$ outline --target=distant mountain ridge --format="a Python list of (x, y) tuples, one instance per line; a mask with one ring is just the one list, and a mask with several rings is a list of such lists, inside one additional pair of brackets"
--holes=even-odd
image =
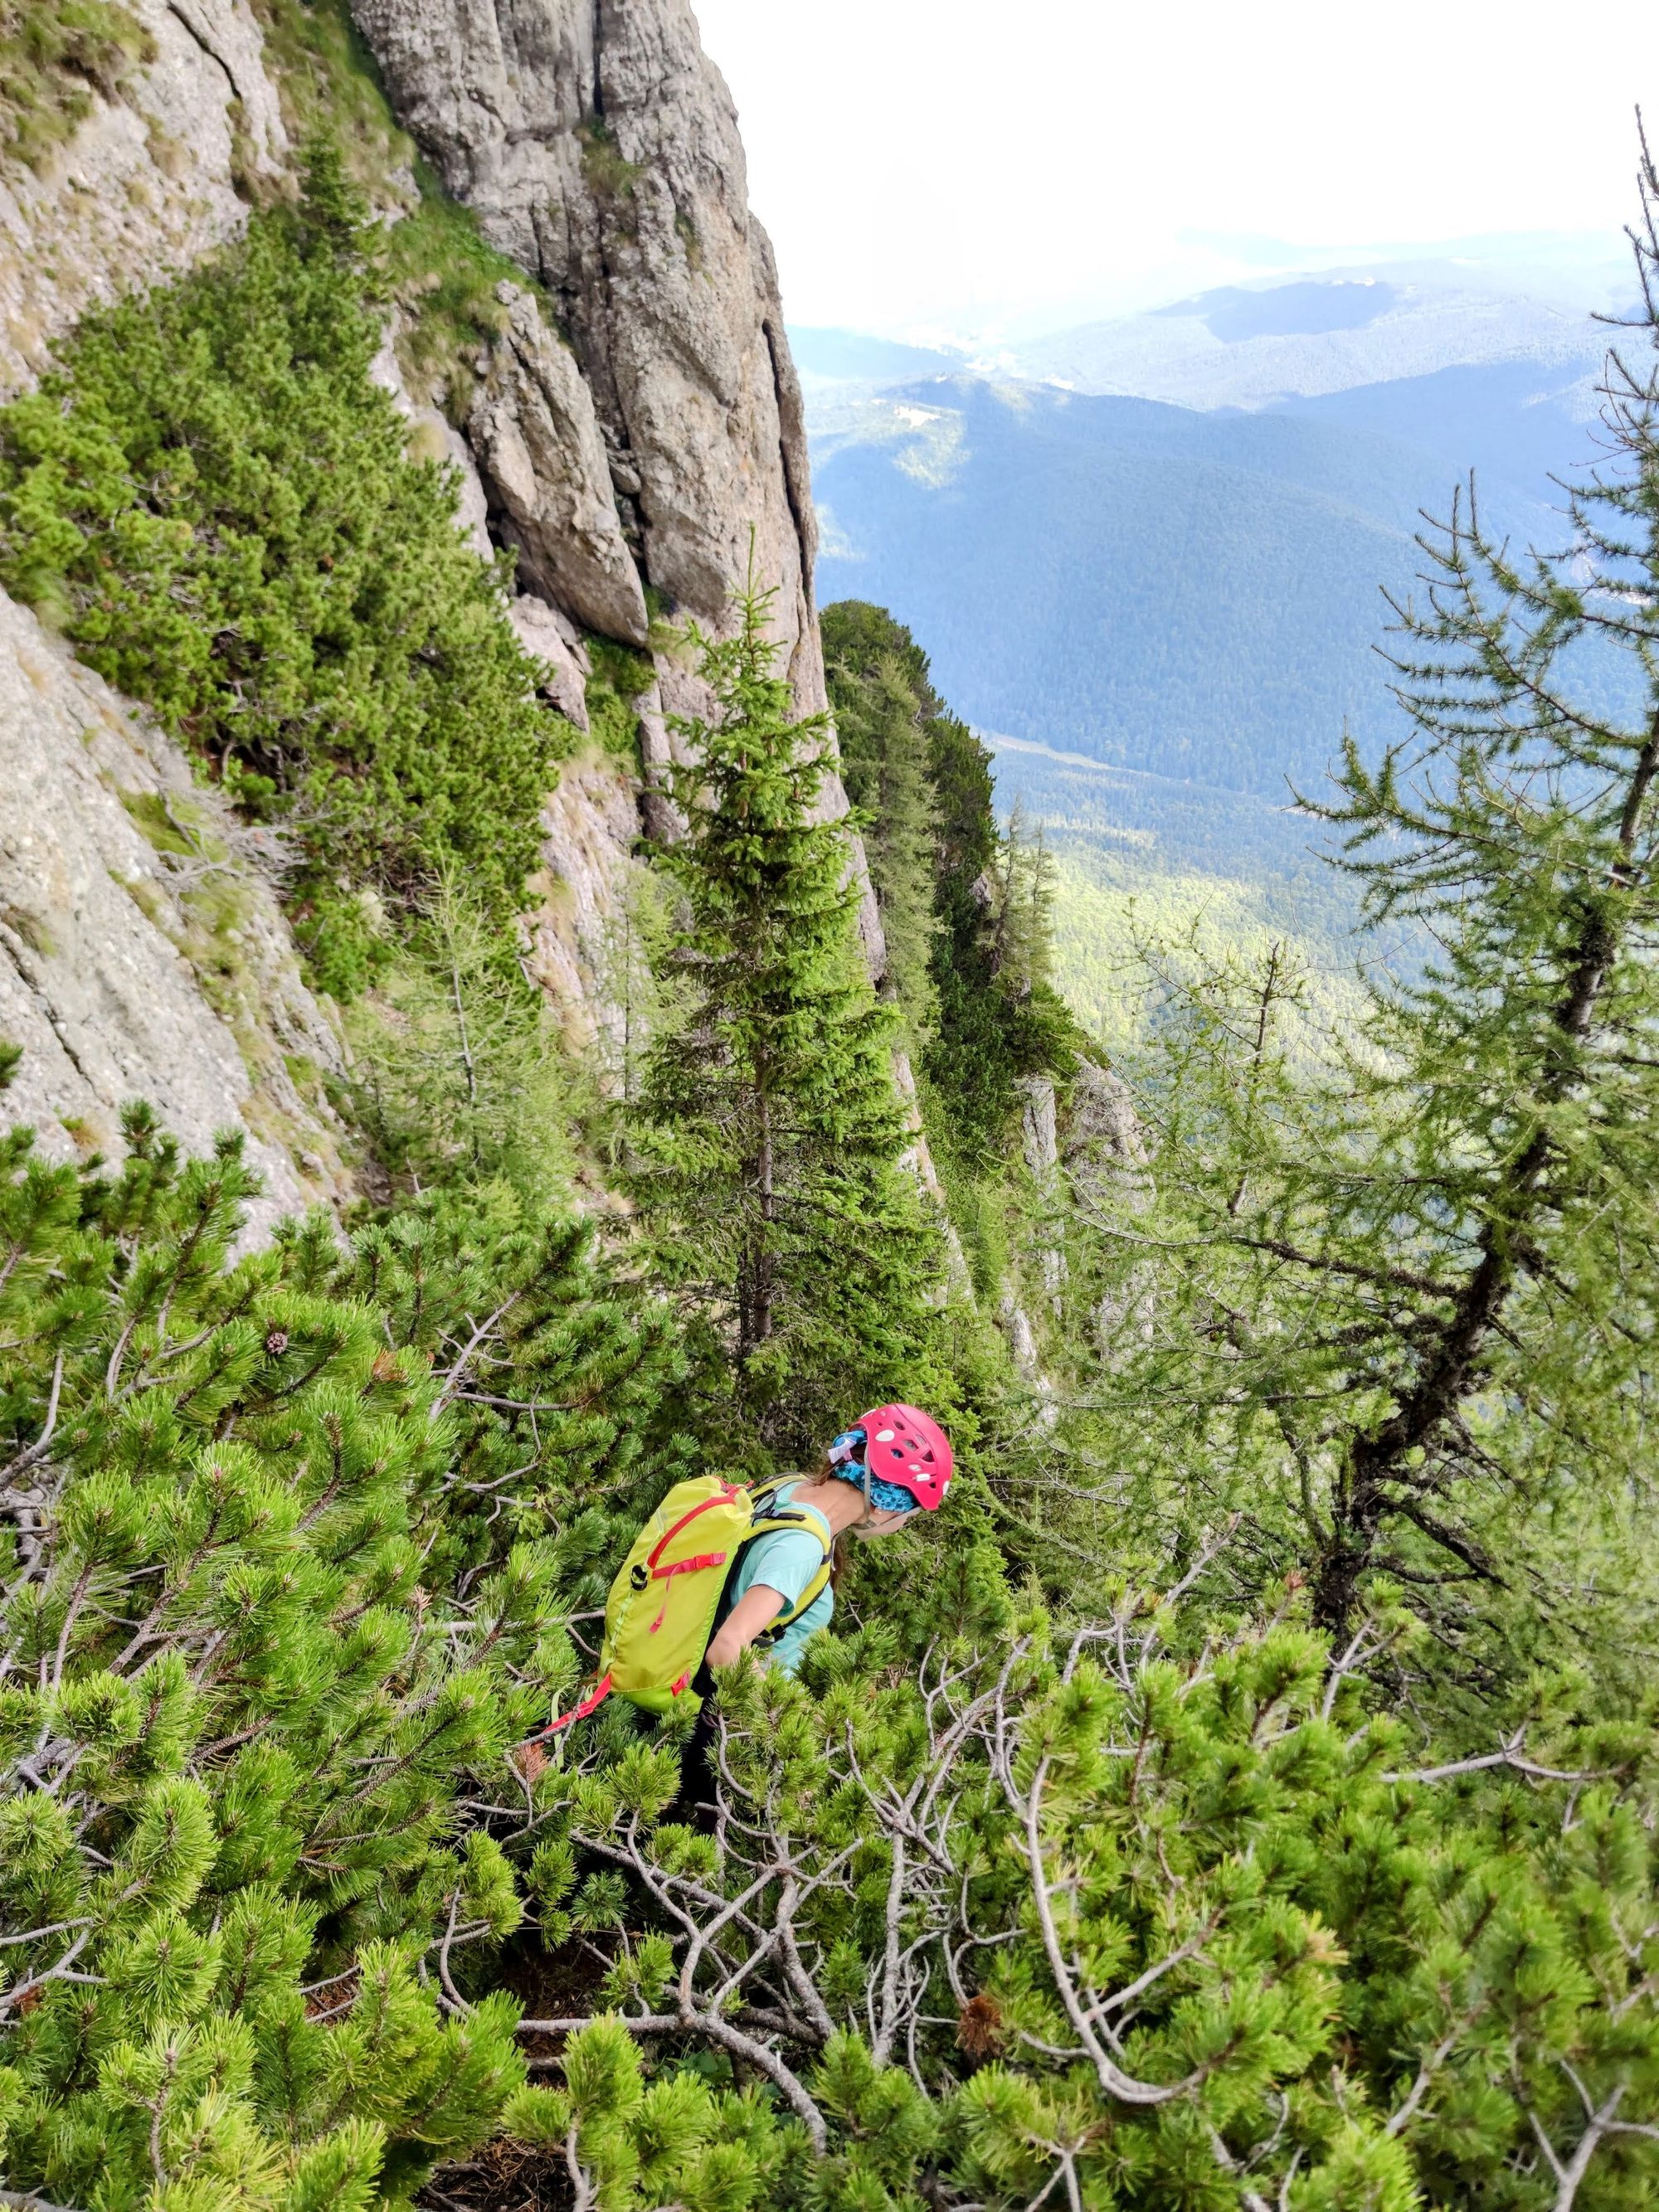
[[(941, 352), (816, 331), (799, 339), (819, 508), (821, 602), (849, 596), (887, 605), (928, 649), (942, 689), (992, 744), (999, 804), (1044, 824), (1058, 862), (1060, 978), (1087, 1021), (1106, 1018), (1103, 933), (1122, 932), (1131, 899), (1180, 930), (1200, 923), (1285, 934), (1324, 974), (1346, 972), (1352, 888), (1312, 858), (1327, 835), (1291, 804), (1292, 789), (1317, 797), (1346, 731), (1374, 747), (1405, 726), (1389, 689), (1387, 589), (1409, 592), (1423, 561), (1415, 537), (1475, 470), (1485, 525), (1519, 545), (1563, 541), (1562, 489), (1589, 455), (1598, 368), (1611, 334), (1592, 319), (1595, 273), (1529, 283), (1518, 256), (1488, 253), (1220, 288), (1000, 354), (995, 373)], [(925, 373), (889, 377), (883, 366), (919, 356)]]
[(1588, 377), (1601, 357), (1606, 340), (1587, 311), (1478, 282), (1447, 264), (1353, 276), (1328, 276), (1261, 289), (1224, 288), (1139, 315), (1086, 325), (1013, 349), (1008, 363), (1018, 374), (1090, 392), (1156, 398), (1200, 409), (1260, 406), (1478, 363), (1528, 362), (1549, 369), (1571, 365)]
[[(825, 526), (819, 590), (885, 604), (927, 641), (945, 690), (977, 724), (1121, 767), (1282, 799), (1288, 779), (1318, 779), (1347, 726), (1374, 740), (1392, 727), (1395, 711), (1373, 652), (1388, 616), (1378, 586), (1407, 590), (1417, 566), (1420, 509), (1449, 506), (1454, 476), (1437, 454), (1362, 423), (1284, 410), (1207, 415), (1155, 402), (957, 377), (903, 386), (866, 404), (856, 423), (818, 438), (814, 465)], [(1525, 486), (1494, 476), (1486, 489), (1492, 524), (1521, 538), (1559, 535), (1537, 471)]]

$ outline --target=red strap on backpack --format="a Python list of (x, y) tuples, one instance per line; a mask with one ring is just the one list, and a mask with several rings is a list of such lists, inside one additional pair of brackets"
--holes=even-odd
[(568, 1713), (561, 1717), (526, 1740), (531, 1742), (537, 1742), (562, 1730), (596, 1710), (611, 1691), (611, 1677), (608, 1673), (597, 1685), (592, 1692)]
[(723, 1552), (696, 1555), (651, 1570), (651, 1579), (666, 1579), (681, 1573), (701, 1571), (726, 1565), (727, 1554)]

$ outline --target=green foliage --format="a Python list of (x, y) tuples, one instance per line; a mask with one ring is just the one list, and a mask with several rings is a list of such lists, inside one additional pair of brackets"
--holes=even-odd
[(596, 198), (612, 205), (626, 219), (639, 179), (644, 173), (641, 166), (627, 160), (621, 152), (613, 127), (603, 115), (596, 113), (586, 117), (577, 131), (582, 149), (582, 169), (585, 180)]
[(935, 891), (939, 805), (933, 789), (927, 732), (914, 671), (891, 652), (883, 653), (865, 674), (847, 654), (845, 635), (831, 628), (842, 657), (833, 665), (837, 734), (845, 787), (860, 817), (871, 878), (879, 899), (887, 960), (886, 979), (918, 1041), (927, 1039), (934, 1027), (936, 992), (931, 969), (938, 927)]
[(524, 272), (485, 242), (471, 212), (450, 199), (426, 163), (417, 159), (413, 167), (420, 197), (416, 206), (390, 230), (384, 250), (388, 289), (404, 311), (398, 349), (413, 391), (440, 393), (453, 420), (463, 422), (476, 388), (474, 364), (477, 349), (499, 335), (507, 324), (507, 311), (495, 295), (504, 282), (521, 291), (536, 289)]
[(337, 149), (351, 180), (375, 203), (404, 198), (398, 177), (417, 160), (413, 141), (398, 126), (381, 85), (375, 59), (352, 19), (348, 0), (249, 0), (259, 24), (290, 136), (296, 144), (323, 138)]
[(473, 395), (476, 349), (498, 335), (506, 319), (496, 290), (505, 280), (520, 290), (538, 290), (533, 279), (486, 243), (473, 214), (452, 199), (394, 117), (380, 82), (377, 62), (352, 19), (348, 0), (251, 0), (261, 24), (290, 134), (298, 143), (323, 139), (337, 149), (347, 173), (374, 208), (392, 218), (380, 242), (382, 276), (387, 296), (399, 309), (395, 333), (398, 356), (414, 392), (440, 397), (453, 420), (460, 422)]
[[(1310, 1573), (1322, 1623), (1345, 1642), (1371, 1576), (1401, 1577), (1434, 1627), (1458, 1697), (1523, 1718), (1537, 1666), (1575, 1657), (1617, 1704), (1636, 1692), (1628, 1656), (1654, 1602), (1646, 1541), (1644, 1400), (1651, 1371), (1659, 1179), (1655, 764), (1659, 387), (1652, 367), (1612, 373), (1608, 465), (1574, 496), (1576, 537), (1594, 566), (1586, 583), (1551, 559), (1517, 564), (1461, 506), (1444, 534), (1425, 537), (1425, 592), (1401, 612), (1398, 683), (1418, 735), (1371, 767), (1352, 750), (1331, 815), (1373, 915), (1420, 924), (1434, 953), (1419, 975), (1376, 975), (1362, 1015), (1309, 1060), (1308, 990), (1276, 948), (1260, 961), (1164, 964), (1152, 1035), (1124, 1068), (1137, 1089), (1152, 1158), (1107, 1164), (1091, 1188), (1071, 1261), (1077, 1288), (1116, 1317), (1088, 1371), (1110, 1373), (1088, 1445), (1182, 1517), (1235, 1504), (1252, 1516), (1264, 1569)], [(1588, 630), (1631, 662), (1629, 714), (1602, 713), (1579, 689)], [(1177, 1496), (1196, 1463), (1202, 1495)]]
[(605, 2212), (631, 2212), (673, 2202), (691, 2212), (748, 2212), (750, 2205), (789, 2201), (779, 2190), (781, 2179), (804, 2180), (801, 2130), (780, 2121), (761, 2097), (715, 2089), (689, 2071), (645, 2081), (638, 2048), (619, 2019), (601, 2017), (572, 2038), (565, 2050), (566, 2090), (525, 2089), (511, 2102), (505, 2118), (508, 2132), (520, 2141), (568, 2151), (569, 2169)]
[(222, 262), (83, 323), (58, 376), (0, 412), (0, 577), (64, 625), (83, 658), (155, 712), (245, 805), (291, 823), (304, 859), (295, 884), (296, 927), (324, 985), (349, 996), (390, 953), (366, 890), (417, 901), (429, 870), (441, 861), (464, 870), (474, 896), (502, 930), (518, 910), (536, 854), (536, 811), (568, 732), (535, 700), (533, 669), (505, 619), (506, 566), (480, 563), (456, 528), (453, 478), (406, 455), (401, 418), (367, 373), (379, 342), (373, 230), (336, 155), (313, 150), (304, 207), (258, 216)]
[(805, 1453), (842, 1422), (845, 1406), (902, 1392), (925, 1334), (923, 1304), (936, 1263), (936, 1239), (901, 1158), (908, 1137), (889, 1062), (891, 1017), (875, 1006), (855, 933), (858, 886), (847, 879), (845, 840), (836, 825), (812, 818), (823, 771), (819, 720), (795, 722), (765, 629), (767, 599), (751, 590), (739, 599), (740, 627), (727, 642), (702, 641), (701, 671), (715, 699), (717, 720), (683, 725), (694, 764), (673, 775), (690, 833), (659, 856), (685, 897), (685, 917), (665, 957), (686, 994), (680, 1022), (654, 1041), (630, 1124), (629, 1191), (637, 1204), (649, 1267), (683, 1302), (744, 1409), (749, 1426), (772, 1443)]
[(592, 735), (601, 748), (632, 769), (640, 767), (640, 726), (637, 702), (657, 682), (653, 661), (619, 642), (590, 635), (586, 641), (591, 671), (585, 694)]
[(402, 2198), (440, 2158), (482, 2142), (524, 2076), (505, 1997), (435, 2002), (430, 1961), (441, 1938), (447, 1976), (513, 1933), (524, 1913), (512, 1867), (490, 1836), (461, 1833), (460, 1802), (514, 1787), (507, 1754), (574, 1680), (578, 1659), (557, 1624), (556, 1583), (586, 1593), (619, 1490), (650, 1489), (654, 1411), (675, 1371), (659, 1321), (634, 1312), (592, 1267), (584, 1231), (531, 1214), (502, 1191), (436, 1200), (371, 1229), (343, 1253), (328, 1221), (289, 1225), (270, 1249), (232, 1263), (229, 1246), (253, 1182), (232, 1142), (189, 1164), (137, 1108), (126, 1115), (127, 1165), (112, 1178), (40, 1164), (24, 1132), (6, 1140), (0, 1184), (0, 2098), (7, 2178), (67, 2200), (122, 2208), (165, 2201), (276, 2207)]
[(516, 973), (504, 970), (498, 933), (450, 866), (442, 868), (422, 915), (399, 944), (398, 963), (351, 1012), (354, 1115), (370, 1139), (378, 1160), (400, 1188), (503, 1180), (534, 1202), (550, 1203), (568, 1188), (574, 1172), (574, 1127), (581, 1072), (563, 1054), (547, 1003)]
[[(1524, 1788), (1500, 1755), (1419, 1771), (1405, 1754), (1409, 1733), (1282, 1601), (1265, 1625), (1230, 1622), (1191, 1600), (1122, 1590), (1103, 1619), (1079, 1630), (1010, 1606), (993, 1553), (961, 1538), (906, 1586), (921, 1657), (897, 1666), (890, 1627), (816, 1646), (798, 1683), (751, 1668), (727, 1680), (720, 1698), (720, 1844), (681, 1826), (658, 1791), (629, 1785), (617, 1746), (596, 1747), (546, 1802), (568, 1850), (627, 1868), (680, 1967), (622, 2004), (647, 2041), (671, 2026), (761, 2072), (817, 2155), (810, 2204), (1028, 2203), (1052, 2190), (1083, 2204), (1413, 2208), (1425, 2202), (1554, 2207), (1558, 2163), (1593, 2172), (1583, 2202), (1634, 2208), (1658, 2179), (1659, 2027), (1648, 1948), (1659, 1869), (1650, 1828), (1656, 1774), (1647, 1733), (1567, 1725)], [(608, 2020), (568, 2045), (569, 2093), (533, 2093), (544, 2141), (558, 2142), (583, 2107), (583, 2162), (625, 2204), (652, 2201), (636, 2160), (643, 2075)], [(1370, 1635), (1404, 1655), (1400, 1623), (1376, 1617)], [(702, 2102), (678, 2077), (675, 2105)]]
[(1055, 984), (1099, 1051), (1115, 1056), (1133, 1051), (1159, 1006), (1161, 994), (1147, 988), (1150, 969), (1169, 966), (1214, 969), (1241, 958), (1259, 968), (1279, 946), (1281, 957), (1308, 981), (1308, 1049), (1316, 1051), (1319, 1034), (1363, 1018), (1365, 999), (1358, 969), (1388, 957), (1385, 945), (1356, 946), (1346, 894), (1310, 896), (1302, 882), (1273, 884), (1183, 867), (1152, 851), (1138, 851), (1083, 829), (1058, 830), (1044, 821), (1054, 866), (1054, 963)]
[(0, 7), (0, 155), (37, 168), (90, 112), (94, 93), (115, 100), (133, 66), (155, 58), (155, 38), (131, 9), (111, 0), (6, 0)]
[[(870, 841), (876, 886), (897, 918), (898, 990), (915, 1024), (932, 1036), (923, 1059), (930, 1136), (941, 1152), (957, 1152), (982, 1170), (999, 1159), (1018, 1105), (1022, 1077), (1067, 1073), (1079, 1040), (1075, 1023), (1049, 982), (1049, 889), (1047, 865), (1017, 826), (1008, 839), (997, 830), (988, 751), (968, 726), (951, 716), (933, 689), (927, 659), (908, 632), (882, 609), (851, 600), (825, 609), (822, 622), (829, 684), (854, 802), (877, 811), (893, 800), (890, 828), (878, 817)], [(918, 787), (917, 735), (925, 739), (928, 795)]]
[[(384, 291), (439, 269), (423, 373), (441, 374), (490, 324), (495, 264), (439, 200), (371, 258), (356, 187), (395, 142), (342, 8), (267, 0), (296, 103), (349, 142), (216, 270), (89, 325), (58, 384), (0, 416), (0, 565), (254, 810), (286, 815), (319, 969), (378, 986), (355, 1011), (359, 1110), (400, 1202), (343, 1237), (320, 1216), (236, 1256), (249, 1176), (234, 1141), (191, 1163), (135, 1107), (119, 1170), (45, 1166), (21, 1133), (0, 1144), (0, 2173), (9, 2189), (109, 2212), (298, 2211), (408, 2202), (442, 2161), (442, 2202), (570, 2200), (595, 2212), (921, 2212), (925, 2206), (1636, 2212), (1659, 2192), (1659, 1796), (1646, 1437), (1655, 1304), (1658, 386), (1614, 388), (1615, 473), (1579, 501), (1577, 566), (1522, 568), (1460, 514), (1398, 666), (1421, 743), (1373, 768), (1352, 757), (1337, 816), (1374, 914), (1422, 920), (1441, 949), (1316, 1049), (1317, 1005), (1277, 941), (1149, 959), (1121, 1069), (1082, 1065), (1049, 979), (1053, 865), (1018, 818), (998, 832), (985, 747), (933, 696), (921, 651), (879, 609), (848, 604), (825, 621), (844, 757), (887, 915), (896, 1011), (876, 1005), (859, 957), (842, 834), (814, 817), (823, 729), (794, 720), (752, 588), (727, 642), (696, 640), (714, 704), (672, 788), (688, 827), (625, 921), (621, 1182), (635, 1210), (615, 1265), (562, 1206), (580, 1091), (518, 974), (513, 925), (554, 740), (502, 623), (501, 579), (464, 553), (441, 473), (414, 465), (365, 375)], [(745, 1662), (709, 1701), (713, 1758), (683, 1770), (686, 1729), (612, 1705), (562, 1735), (526, 1741), (578, 1691), (586, 1626), (639, 1521), (684, 1473), (798, 1462), (859, 1404), (893, 1394), (945, 1416), (963, 1469), (946, 1506), (864, 1556), (794, 1680)], [(1020, 1395), (960, 1308), (935, 1310), (940, 1253), (911, 1175), (889, 1055), (896, 1020), (928, 1036), (921, 1086), (980, 1293), (994, 1300), (1040, 1229), (1045, 1389)], [(1066, 1074), (1057, 1168), (1038, 1192), (1008, 1162), (1024, 1079)], [(595, 647), (596, 738), (631, 757), (648, 663)], [(1573, 690), (1574, 647), (1595, 629), (1650, 687), (1624, 722)], [(587, 131), (588, 181), (622, 210), (636, 180), (605, 131)], [(206, 859), (195, 827), (139, 804), (157, 847)], [(656, 962), (641, 1070), (630, 1024), (641, 949)], [(363, 890), (417, 914), (386, 931)]]

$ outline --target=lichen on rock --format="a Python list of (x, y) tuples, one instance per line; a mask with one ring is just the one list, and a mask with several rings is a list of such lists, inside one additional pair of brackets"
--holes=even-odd
[(0, 592), (0, 1034), (25, 1049), (6, 1103), (11, 1118), (33, 1122), (47, 1158), (118, 1152), (120, 1108), (143, 1097), (191, 1151), (206, 1151), (217, 1129), (240, 1127), (266, 1185), (256, 1225), (308, 1203), (345, 1197), (350, 1182), (325, 1083), (341, 1070), (341, 1045), (331, 1017), (302, 982), (275, 892), (254, 865), (218, 858), (216, 800), (194, 786), (181, 751), (52, 637), (30, 611)]

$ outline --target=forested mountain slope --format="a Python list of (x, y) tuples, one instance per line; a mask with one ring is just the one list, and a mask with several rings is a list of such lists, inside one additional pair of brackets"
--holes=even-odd
[[(1283, 799), (1288, 778), (1315, 781), (1338, 750), (1345, 723), (1370, 743), (1396, 726), (1371, 653), (1389, 617), (1378, 586), (1405, 594), (1419, 564), (1414, 541), (1424, 505), (1449, 506), (1454, 479), (1439, 459), (1372, 430), (1289, 415), (1207, 416), (1147, 402), (957, 379), (905, 386), (871, 409), (863, 431), (823, 438), (816, 462), (818, 499), (830, 519), (821, 574), (825, 598), (848, 593), (887, 605), (929, 640), (948, 693), (978, 726), (1171, 778)], [(1560, 536), (1561, 519), (1510, 483), (1485, 486), (1489, 526), (1523, 542)]]
[[(0, 1301), (0, 2201), (80, 2212), (910, 2212), (1638, 2207), (1659, 2172), (1659, 1827), (1646, 1426), (1654, 1294), (1656, 380), (1613, 395), (1618, 475), (1576, 514), (1577, 565), (1521, 580), (1467, 533), (1407, 652), (1412, 749), (1381, 775), (1352, 755), (1335, 811), (1375, 923), (1416, 916), (1444, 957), (1323, 1022), (1285, 944), (1126, 943), (1146, 1017), (1109, 1067), (1054, 988), (1049, 857), (995, 817), (989, 752), (937, 687), (924, 641), (868, 600), (813, 612), (810, 499), (764, 240), (749, 221), (730, 107), (679, 2), (486, 9), (366, 0), (359, 14), (429, 172), (333, 0), (171, 7), (247, 105), (210, 111), (201, 143), (247, 211), (147, 291), (49, 300), (52, 365), (0, 406), (0, 560), (23, 712), (0, 736), (48, 799), (0, 817), (19, 850), (70, 810), (83, 892), (3, 917), (32, 1027), (1, 1042)], [(870, 1408), (905, 1401), (949, 1431), (951, 1488), (839, 1562), (831, 1626), (799, 1656), (658, 1682), (661, 1717), (603, 1689), (601, 1607), (640, 1525), (685, 1478), (769, 1486)], [(46, 242), (85, 129), (167, 167), (144, 106), (167, 27), (103, 0), (55, 0), (0, 27), (12, 197)], [(166, 976), (183, 1042), (124, 1060), (88, 981), (120, 973), (122, 931)], [(338, 1149), (305, 1213), (252, 1157), (258, 1105), (294, 1097)], [(1586, 712), (1573, 648), (1593, 626), (1647, 687), (1629, 719)], [(646, 1589), (729, 1564), (658, 1545)], [(284, 132), (252, 148), (255, 50)], [(186, 1142), (125, 1081), (167, 1075)], [(203, 1134), (222, 1030), (227, 1127)]]

